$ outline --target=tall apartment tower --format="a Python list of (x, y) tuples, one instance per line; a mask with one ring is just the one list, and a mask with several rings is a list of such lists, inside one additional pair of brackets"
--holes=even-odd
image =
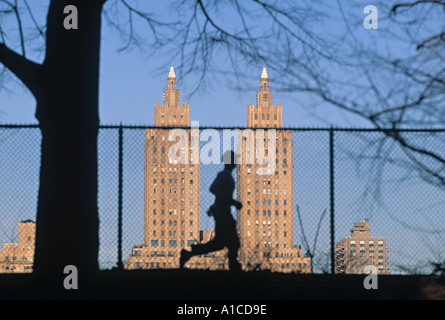
[(302, 250), (294, 245), (293, 234), (293, 147), (292, 134), (290, 130), (271, 130), (267, 128), (282, 128), (282, 104), (274, 107), (272, 91), (270, 91), (268, 74), (264, 67), (260, 81), (260, 89), (257, 93), (256, 105), (249, 103), (247, 113), (247, 130), (240, 132), (243, 136), (238, 139), (241, 143), (241, 164), (237, 165), (237, 196), (244, 206), (238, 212), (238, 230), (241, 244), (240, 259), (243, 266), (247, 270), (256, 268), (284, 272), (311, 272), (310, 259), (302, 256)]
[[(168, 75), (167, 88), (164, 92), (164, 106), (157, 102), (155, 106), (154, 125), (165, 128), (145, 129), (144, 176), (144, 243), (140, 245), (135, 245), (125, 265), (126, 269), (177, 268), (179, 264), (180, 252), (183, 248), (190, 249), (190, 245), (200, 239), (199, 224), (199, 161), (191, 161), (193, 156), (199, 156), (199, 151), (189, 147), (184, 148), (175, 154), (179, 158), (180, 152), (184, 152), (188, 155), (179, 161), (173, 157), (169, 157), (169, 152), (179, 139), (169, 142), (169, 135), (174, 128), (189, 127), (189, 104), (180, 105), (180, 93), (177, 88), (176, 77), (172, 66)], [(191, 133), (189, 129), (184, 129), (185, 134), (184, 141), (188, 141), (188, 146), (191, 146)]]
[(360, 222), (355, 222), (353, 228), (350, 228), (351, 236), (343, 239), (336, 243), (336, 273), (343, 274), (363, 274), (369, 271), (364, 272), (365, 267), (371, 265), (377, 268), (378, 274), (390, 274), (390, 271), (388, 267), (387, 246), (386, 241), (384, 237), (370, 237), (370, 228), (368, 219)]

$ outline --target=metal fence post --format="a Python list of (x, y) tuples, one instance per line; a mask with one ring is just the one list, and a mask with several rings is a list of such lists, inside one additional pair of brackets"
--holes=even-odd
[(334, 204), (334, 131), (331, 125), (329, 132), (329, 154), (330, 170), (329, 168), (330, 176), (330, 235), (331, 267), (331, 274), (335, 274), (335, 240), (334, 235), (335, 227)]
[(122, 124), (120, 124), (118, 134), (118, 256), (117, 267), (119, 270), (123, 270), (122, 253), (122, 203), (123, 181), (123, 131)]

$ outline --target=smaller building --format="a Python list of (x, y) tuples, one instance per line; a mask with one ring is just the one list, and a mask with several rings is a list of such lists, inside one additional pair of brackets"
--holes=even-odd
[(366, 219), (360, 222), (355, 222), (353, 228), (350, 229), (351, 232), (351, 236), (343, 239), (336, 243), (336, 263), (335, 268), (337, 274), (365, 274), (364, 268), (370, 265), (377, 267), (378, 274), (391, 274), (388, 265), (388, 247), (384, 237), (370, 237), (370, 230), (369, 221)]
[(18, 227), (18, 243), (4, 243), (2, 248), (0, 250), (0, 273), (31, 273), (33, 269), (33, 264), (35, 248), (35, 221), (31, 220), (21, 220)]

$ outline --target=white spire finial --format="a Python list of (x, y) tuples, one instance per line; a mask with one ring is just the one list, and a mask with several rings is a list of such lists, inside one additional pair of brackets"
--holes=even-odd
[(261, 78), (268, 78), (267, 72), (265, 67), (264, 69), (263, 67), (262, 75), (261, 73)]
[(173, 77), (174, 79), (175, 75), (174, 68), (172, 67), (171, 66), (168, 77), (171, 78)]

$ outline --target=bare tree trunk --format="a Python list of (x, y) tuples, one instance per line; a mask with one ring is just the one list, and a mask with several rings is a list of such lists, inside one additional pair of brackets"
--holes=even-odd
[[(72, 264), (78, 268), (79, 283), (84, 275), (90, 275), (98, 270), (98, 231), (97, 182), (97, 138), (99, 122), (98, 113), (98, 92), (101, 16), (102, 6), (105, 0), (74, 1), (51, 1), (47, 19), (47, 49), (40, 80), (42, 86), (35, 94), (37, 102), (36, 116), (39, 122), (42, 135), (40, 181), (36, 225), (36, 246), (34, 262), (34, 273), (43, 279), (53, 279), (63, 289), (64, 267)], [(63, 21), (67, 15), (62, 11), (66, 5), (75, 5), (78, 10), (78, 29), (65, 30)]]

